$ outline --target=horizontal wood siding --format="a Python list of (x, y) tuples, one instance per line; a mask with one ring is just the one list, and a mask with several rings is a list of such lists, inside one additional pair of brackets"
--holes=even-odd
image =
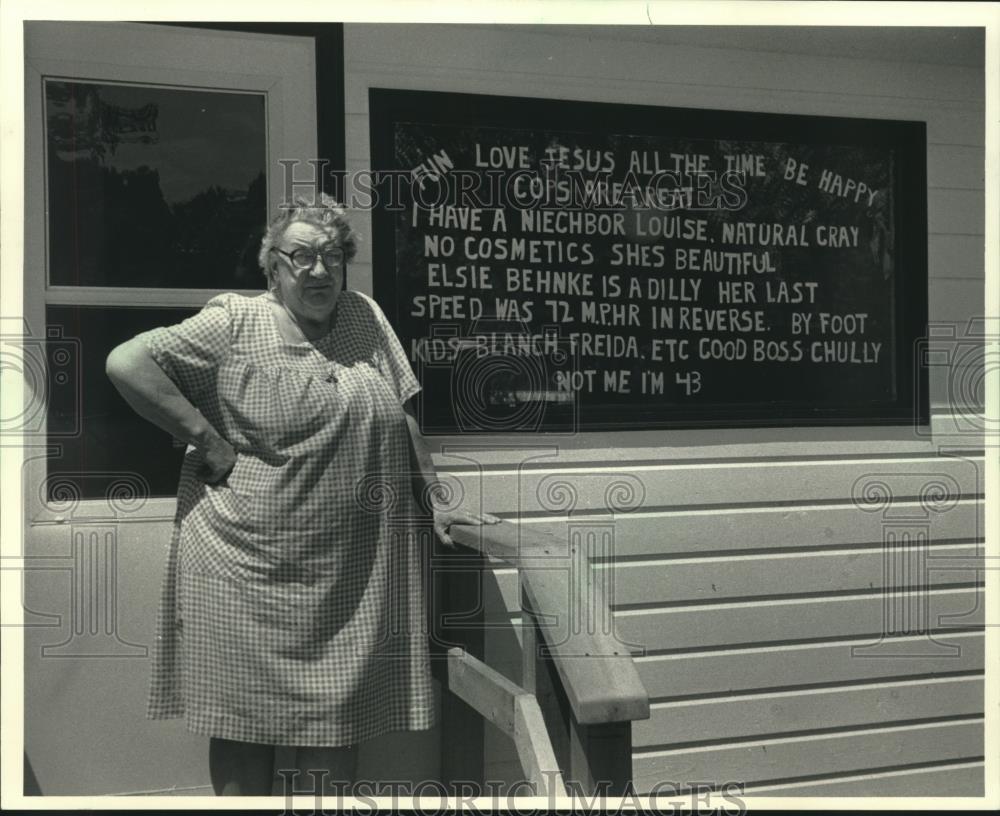
[[(917, 586), (927, 583), (937, 586), (981, 583), (985, 564), (980, 545), (942, 545), (927, 549), (926, 567), (931, 571), (925, 577), (914, 571), (895, 574), (890, 554), (881, 549), (825, 551), (784, 555), (722, 556), (709, 559), (677, 559), (605, 562), (595, 568), (608, 573), (605, 582), (612, 606), (616, 608), (740, 599), (762, 595), (779, 596), (881, 589), (886, 586)], [(504, 597), (512, 597), (517, 590), (517, 574), (512, 568), (497, 571), (497, 579)]]
[(907, 797), (982, 796), (984, 792), (984, 766), (982, 762), (958, 763), (935, 767), (926, 767), (881, 773), (860, 775), (837, 779), (794, 783), (778, 786), (761, 786), (748, 789), (747, 794), (757, 796), (838, 797), (891, 796)]
[(659, 784), (701, 780), (744, 783), (787, 781), (797, 776), (852, 774), (871, 769), (898, 768), (909, 765), (975, 760), (983, 758), (983, 726), (981, 720), (952, 722), (847, 731), (835, 734), (812, 734), (731, 744), (681, 748), (668, 751), (634, 751), (635, 784), (638, 790), (649, 791)]
[[(492, 512), (522, 520), (529, 516), (565, 518), (571, 513), (606, 512), (626, 517), (630, 511), (676, 510), (697, 507), (721, 509), (736, 506), (835, 502), (842, 505), (855, 499), (858, 511), (882, 515), (882, 521), (889, 522), (894, 516), (880, 509), (890, 500), (924, 499), (924, 504), (912, 519), (915, 525), (928, 523), (929, 518), (946, 515), (960, 500), (981, 497), (985, 488), (981, 459), (965, 460), (938, 457), (925, 459), (774, 462), (733, 463), (723, 462), (617, 465), (606, 468), (575, 468), (562, 470), (506, 469), (477, 470), (470, 473), (454, 472), (448, 478), (463, 500), (474, 506), (488, 504)], [(465, 453), (466, 460), (473, 459), (475, 453)]]
[[(941, 457), (937, 438), (911, 428), (730, 429), (434, 440), (436, 464), (469, 506), (499, 513), (508, 523), (543, 527), (583, 546), (613, 586), (618, 636), (646, 652), (636, 663), (654, 705), (651, 720), (636, 724), (635, 777), (641, 791), (661, 781), (744, 781), (752, 792), (801, 795), (974, 795), (982, 790), (982, 608), (983, 474), (974, 425), (956, 424), (950, 442), (968, 453)], [(739, 47), (703, 32), (696, 43), (629, 40), (626, 29), (544, 26), (389, 26), (345, 25), (347, 154), (349, 169), (369, 168), (368, 91), (372, 86), (722, 109), (925, 121), (928, 139), (929, 319), (951, 323), (959, 340), (968, 332), (969, 319), (983, 314), (984, 146), (983, 71), (944, 65), (770, 51), (766, 33), (747, 29)], [(486, 589), (487, 663), (520, 682), (519, 597), (514, 572), (498, 568)], [(891, 646), (917, 656), (893, 657), (863, 651), (878, 640), (887, 614), (885, 587), (922, 585), (935, 638), (894, 636)], [(934, 341), (949, 362), (930, 371), (931, 405), (937, 420), (976, 411), (963, 386), (976, 381), (979, 359), (951, 351), (954, 341)], [(884, 542), (927, 548), (927, 563), (949, 568), (908, 576), (883, 559)], [(487, 729), (487, 772), (519, 779), (513, 744), (495, 729)], [(350, 286), (371, 292), (371, 242), (365, 242), (350, 272)], [(369, 213), (355, 213), (363, 234), (370, 235)], [(450, 441), (464, 445), (458, 454), (443, 450)]]
[[(959, 647), (951, 652), (902, 660), (897, 657), (855, 657), (853, 648), (871, 642), (865, 640), (779, 645), (773, 646), (659, 655), (637, 658), (638, 671), (652, 700), (716, 695), (723, 696), (737, 692), (758, 691), (789, 685), (800, 687), (849, 684), (888, 678), (942, 676), (982, 673), (984, 668), (983, 637), (981, 631), (953, 632), (938, 636), (939, 642)], [(919, 648), (924, 640), (918, 636), (898, 639), (897, 645)], [(782, 676), (776, 676), (775, 666), (780, 666)]]
[(981, 677), (952, 679), (899, 681), (866, 686), (744, 695), (693, 702), (688, 701), (653, 704), (650, 719), (634, 724), (633, 741), (636, 748), (652, 748), (665, 745), (739, 739), (757, 736), (819, 729), (852, 727), (945, 717), (983, 716), (983, 682)]
[[(621, 641), (648, 652), (755, 644), (777, 641), (800, 641), (824, 638), (842, 638), (881, 634), (884, 624), (884, 598), (878, 594), (788, 601), (776, 600), (667, 609), (655, 609), (619, 613), (616, 617), (617, 630)], [(946, 617), (953, 627), (964, 628), (983, 626), (982, 592), (974, 589), (932, 591), (927, 593), (933, 629), (940, 630)], [(785, 683), (795, 678), (780, 677), (777, 665), (775, 680)]]

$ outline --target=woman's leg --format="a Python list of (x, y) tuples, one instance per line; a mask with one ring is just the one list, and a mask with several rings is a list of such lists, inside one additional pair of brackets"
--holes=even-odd
[(335, 794), (338, 785), (348, 785), (356, 779), (358, 752), (358, 745), (339, 747), (297, 747), (295, 753), (295, 766), (300, 771), (295, 787), (309, 793), (314, 793), (317, 784), (321, 785), (321, 793), (326, 794)]
[(274, 767), (275, 746), (265, 744), (241, 742), (212, 737), (210, 741), (210, 754), (209, 758), (211, 782), (216, 795), (221, 796), (271, 796)]

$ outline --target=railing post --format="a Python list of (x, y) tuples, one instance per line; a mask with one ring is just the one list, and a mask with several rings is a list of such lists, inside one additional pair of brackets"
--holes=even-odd
[(549, 765), (558, 764), (560, 785), (583, 796), (620, 796), (632, 792), (631, 721), (650, 717), (648, 696), (632, 660), (633, 645), (619, 640), (614, 632), (613, 615), (608, 603), (607, 573), (595, 576), (589, 566), (589, 545), (606, 539), (588, 534), (568, 543), (546, 532), (524, 531), (511, 525), (494, 528), (453, 528), (453, 538), (467, 547), (517, 566), (522, 596), (522, 689), (533, 695), (548, 734), (546, 751), (550, 756)]
[[(522, 687), (536, 695), (566, 787), (571, 793), (582, 796), (592, 796), (599, 793), (611, 796), (620, 796), (627, 793), (632, 779), (632, 730), (630, 721), (586, 725), (577, 721), (559, 675), (531, 607), (530, 599), (522, 586), (522, 630), (523, 658)], [(570, 659), (601, 660), (601, 656), (581, 657)]]
[(485, 785), (484, 745), (485, 721), (480, 714), (448, 689), (447, 678), (447, 650), (456, 645), (480, 660), (484, 659), (485, 621), (482, 583), (487, 560), (479, 553), (465, 547), (447, 548), (432, 534), (434, 545), (430, 583), (431, 637), (431, 656), (434, 675), (442, 685), (440, 761), (442, 782), (447, 786), (459, 781)]
[(520, 589), (521, 601), (522, 669), (522, 688), (535, 695), (544, 720), (558, 765), (564, 777), (564, 781), (568, 781), (569, 761), (569, 734), (566, 713), (568, 701), (563, 694), (562, 705), (557, 691), (562, 687), (553, 662), (546, 648), (543, 636), (531, 605), (531, 601), (522, 584)]
[(583, 725), (570, 718), (570, 765), (568, 785), (572, 791), (575, 785), (580, 785), (583, 793), (592, 794), (599, 793), (611, 796), (622, 796), (628, 792), (632, 777), (632, 755), (631, 722), (627, 721), (594, 725)]

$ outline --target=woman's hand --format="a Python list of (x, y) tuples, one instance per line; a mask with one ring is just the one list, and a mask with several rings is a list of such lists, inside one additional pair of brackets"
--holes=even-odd
[(218, 434), (212, 434), (203, 446), (198, 446), (204, 460), (196, 474), (200, 480), (209, 484), (216, 484), (224, 480), (233, 468), (236, 461), (236, 453), (230, 443)]
[(221, 481), (233, 468), (236, 458), (233, 448), (211, 425), (204, 415), (181, 391), (154, 359), (141, 336), (137, 336), (115, 347), (109, 354), (106, 361), (106, 373), (121, 395), (138, 414), (182, 442), (193, 446), (203, 459), (195, 476), (210, 485)]
[(459, 509), (454, 510), (434, 510), (434, 528), (438, 537), (444, 545), (453, 549), (455, 545), (448, 532), (449, 527), (454, 524), (478, 525), (487, 524), (491, 525), (500, 523), (503, 519), (491, 514), (475, 514)]
[(411, 440), (411, 464), (413, 468), (413, 487), (422, 513), (433, 511), (434, 531), (442, 543), (452, 549), (456, 546), (448, 533), (449, 527), (454, 524), (478, 525), (499, 523), (502, 519), (491, 514), (475, 514), (458, 508), (452, 509), (447, 507), (451, 493), (437, 478), (431, 456), (421, 432), (413, 404), (413, 400), (409, 399), (403, 407)]

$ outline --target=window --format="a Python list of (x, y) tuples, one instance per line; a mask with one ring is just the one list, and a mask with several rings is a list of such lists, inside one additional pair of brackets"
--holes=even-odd
[(263, 93), (238, 93), (126, 84), (92, 83), (48, 78), (44, 80), (48, 232), (48, 272), (50, 285), (231, 289), (257, 289), (258, 277), (252, 236), (267, 219), (266, 161), (266, 99)]
[(147, 328), (181, 321), (219, 291), (259, 292), (264, 283), (255, 258), (262, 228), (282, 197), (279, 159), (316, 157), (315, 44), (311, 38), (225, 32), (142, 24), (32, 22), (25, 25), (26, 81), (26, 185), (25, 318), (28, 335), (45, 339), (46, 374), (36, 382), (34, 400), (44, 391), (47, 454), (34, 461), (29, 479), (38, 487), (32, 517), (44, 518), (61, 499), (103, 499), (123, 479), (148, 497), (174, 497), (183, 446), (133, 413), (103, 373), (107, 353), (117, 344)]

